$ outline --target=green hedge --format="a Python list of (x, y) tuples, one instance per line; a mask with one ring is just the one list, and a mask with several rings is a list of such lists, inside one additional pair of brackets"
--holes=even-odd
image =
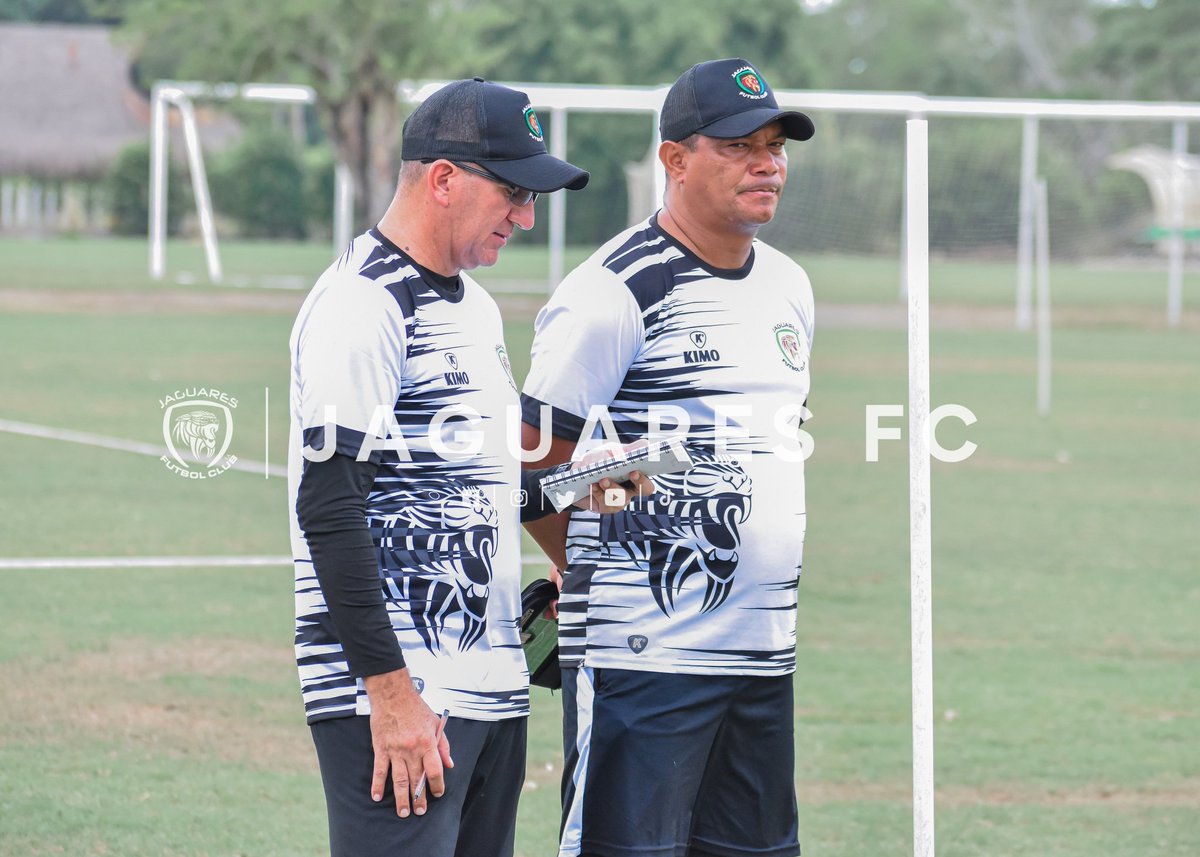
[[(147, 235), (149, 215), (150, 149), (149, 143), (134, 143), (120, 152), (105, 178), (104, 185), (110, 208), (113, 232), (122, 235)], [(167, 225), (169, 234), (176, 234), (183, 214), (191, 205), (190, 185), (182, 167), (172, 161), (168, 161)]]
[(213, 159), (210, 180), (215, 210), (236, 223), (241, 237), (302, 239), (308, 236), (305, 173), (300, 154), (289, 136), (277, 130), (252, 130), (233, 148)]

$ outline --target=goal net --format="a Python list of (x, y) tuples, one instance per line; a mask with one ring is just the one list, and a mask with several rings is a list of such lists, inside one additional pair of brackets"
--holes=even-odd
[[(1169, 190), (1180, 174), (1172, 150), (1172, 123), (1042, 118), (1036, 123), (1036, 175), (1048, 185), (1049, 248), (1057, 303), (1162, 306), (1167, 288), (1168, 253), (1172, 236), (1181, 234), (1190, 263), (1197, 254), (1197, 214), (1185, 206), (1181, 233)], [(892, 301), (902, 292), (901, 251), (903, 244), (904, 116), (813, 112), (819, 135), (811, 143), (791, 144), (788, 185), (775, 220), (761, 231), (762, 238), (838, 279), (826, 297), (836, 301)], [(929, 126), (929, 239), (932, 300), (1013, 306), (1021, 237), (1023, 124), (1021, 119), (963, 116), (933, 116)], [(1200, 200), (1199, 188), (1183, 198)]]

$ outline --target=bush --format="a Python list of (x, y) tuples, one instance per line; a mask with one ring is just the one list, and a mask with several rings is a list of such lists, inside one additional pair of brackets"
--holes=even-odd
[[(149, 143), (134, 143), (122, 150), (106, 176), (104, 184), (111, 212), (113, 233), (123, 235), (147, 235), (149, 216), (150, 148)], [(167, 234), (176, 234), (183, 213), (189, 207), (191, 194), (183, 169), (176, 162), (168, 161)]]
[(331, 239), (332, 235), (335, 186), (335, 157), (332, 149), (327, 145), (308, 147), (303, 154), (305, 215), (309, 238)]
[(299, 154), (288, 135), (275, 131), (254, 131), (247, 134), (242, 142), (215, 161), (211, 181), (215, 208), (238, 224), (240, 234), (245, 237), (303, 239), (307, 234), (305, 195), (305, 177)]

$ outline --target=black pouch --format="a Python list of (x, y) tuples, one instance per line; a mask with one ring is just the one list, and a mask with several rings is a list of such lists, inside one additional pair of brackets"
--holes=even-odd
[(558, 656), (558, 624), (556, 620), (544, 618), (543, 614), (547, 608), (559, 595), (557, 587), (548, 579), (540, 579), (529, 584), (522, 592), (522, 613), (520, 621), (521, 640), (532, 684), (551, 689), (561, 688), (561, 673)]

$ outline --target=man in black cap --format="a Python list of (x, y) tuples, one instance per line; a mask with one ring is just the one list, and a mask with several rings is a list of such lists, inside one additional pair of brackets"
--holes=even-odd
[(793, 260), (755, 239), (757, 230), (773, 218), (786, 178), (786, 140), (808, 140), (814, 129), (807, 115), (780, 109), (770, 87), (751, 63), (737, 57), (702, 63), (686, 71), (670, 89), (662, 109), (660, 158), (668, 177), (662, 210), (614, 238), (568, 276), (538, 317), (531, 366), (522, 397), (524, 448), (535, 449), (543, 431), (555, 435), (541, 465), (566, 460), (603, 405), (620, 439), (682, 434), (696, 466), (682, 475), (655, 477), (660, 492), (611, 517), (577, 511), (546, 517), (528, 527), (563, 572), (559, 611), (564, 717), (563, 823), (560, 855), (786, 857), (799, 853), (793, 760), (793, 694), (797, 593), (805, 526), (803, 431), (813, 329), (813, 297), (807, 275)]
[[(539, 121), (524, 94), (477, 78), (451, 83), (428, 98), (404, 123), (401, 173), (394, 199), (378, 225), (356, 238), (318, 281), (301, 308), (291, 335), (289, 488), (296, 588), (296, 651), (306, 713), (318, 755), (328, 806), (331, 853), (337, 857), (408, 854), (436, 857), (512, 854), (517, 801), (523, 782), (528, 685), (518, 626), (521, 613), (519, 521), (551, 510), (533, 479), (523, 478), (504, 426), (518, 400), (496, 303), (464, 270), (493, 263), (515, 229), (532, 227), (537, 194), (585, 187), (589, 173), (547, 154)], [(593, 499), (605, 509), (603, 493), (593, 489)]]

